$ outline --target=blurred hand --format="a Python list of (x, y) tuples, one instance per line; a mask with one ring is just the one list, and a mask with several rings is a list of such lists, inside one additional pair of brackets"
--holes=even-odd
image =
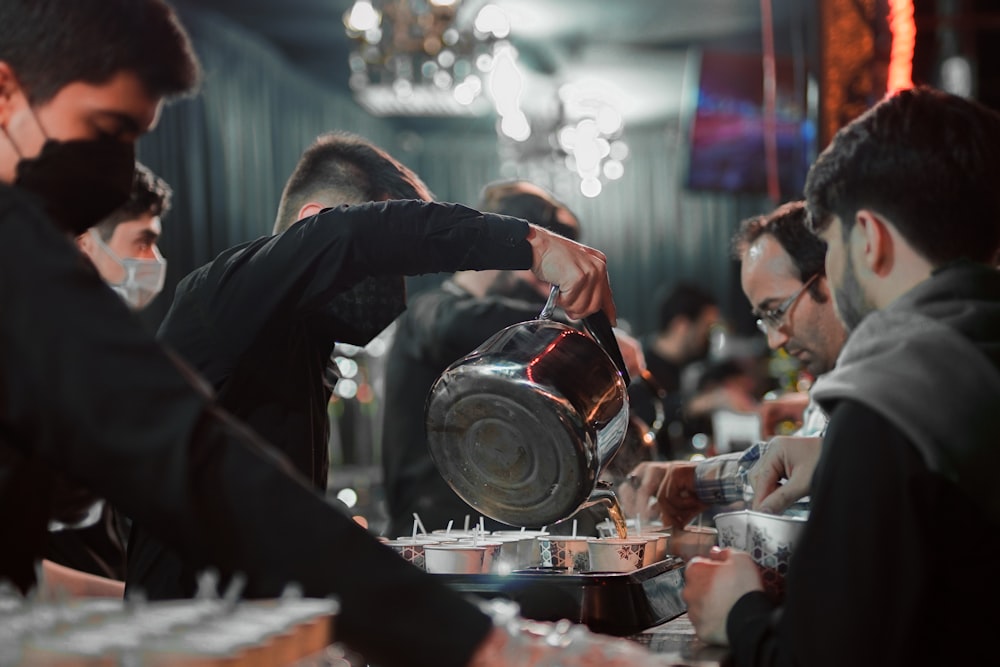
[(737, 601), (749, 591), (764, 591), (758, 568), (748, 553), (728, 548), (724, 549), (713, 548), (708, 558), (694, 557), (687, 563), (685, 573), (685, 585), (681, 594), (687, 606), (687, 612), (699, 638), (708, 643), (723, 645), (729, 644), (726, 628), (726, 622), (729, 612)]
[(642, 517), (645, 522), (660, 518), (660, 511), (655, 501), (660, 484), (665, 474), (666, 468), (671, 462), (656, 462), (644, 461), (631, 470), (616, 492), (626, 518)]
[(666, 469), (657, 494), (657, 501), (664, 524), (678, 528), (682, 528), (698, 515), (708, 509), (708, 505), (698, 498), (696, 490), (696, 472), (697, 462), (689, 461), (671, 461)]
[(809, 402), (808, 392), (797, 392), (782, 395), (773, 399), (766, 399), (759, 405), (759, 413), (761, 417), (761, 432), (764, 437), (769, 437), (775, 434), (778, 424), (785, 422), (792, 422), (796, 424), (801, 424), (804, 412)]
[[(749, 470), (748, 480), (754, 491), (752, 509), (776, 514), (782, 512), (795, 502), (808, 494), (814, 470), (821, 452), (822, 439), (818, 437), (778, 436), (769, 441), (768, 446), (758, 462)], [(783, 484), (779, 481), (783, 479), (788, 480)]]
[(613, 330), (629, 375), (632, 378), (640, 377), (641, 373), (646, 369), (646, 363), (641, 343), (639, 340), (622, 330), (617, 328)]
[(532, 273), (542, 281), (561, 286), (557, 303), (571, 319), (580, 319), (602, 309), (612, 325), (616, 325), (616, 308), (612, 297), (606, 265), (606, 257), (602, 252), (575, 242), (536, 225), (531, 225), (527, 239), (532, 247), (533, 254)]
[[(661, 462), (644, 462), (635, 467), (619, 490), (618, 496), (627, 517), (632, 517), (642, 512), (642, 516), (647, 520), (659, 517), (665, 525), (682, 528), (698, 515), (708, 509), (708, 505), (698, 498), (695, 485), (697, 462), (687, 461), (665, 461)], [(651, 512), (649, 507), (652, 498), (656, 500), (656, 512)]]
[(665, 667), (669, 664), (665, 659), (626, 639), (593, 633), (584, 626), (562, 621), (555, 623), (531, 621), (521, 618), (498, 622), (494, 615), (495, 626), (470, 660), (469, 667), (549, 667), (556, 665), (563, 667)]

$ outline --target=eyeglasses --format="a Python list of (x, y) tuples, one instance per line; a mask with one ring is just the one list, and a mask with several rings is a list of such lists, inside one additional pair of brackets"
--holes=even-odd
[(756, 321), (756, 325), (759, 330), (767, 336), (769, 330), (776, 330), (782, 326), (785, 316), (801, 295), (820, 274), (818, 272), (808, 279), (797, 291), (782, 302), (775, 308), (766, 310), (762, 312), (754, 310), (754, 313), (759, 317)]

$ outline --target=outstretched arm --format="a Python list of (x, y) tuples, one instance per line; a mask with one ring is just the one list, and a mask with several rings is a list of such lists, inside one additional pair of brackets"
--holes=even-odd
[(781, 513), (798, 500), (808, 495), (813, 473), (821, 452), (822, 437), (779, 436), (772, 439), (758, 463), (749, 470), (748, 479), (754, 490), (752, 508), (764, 512)]

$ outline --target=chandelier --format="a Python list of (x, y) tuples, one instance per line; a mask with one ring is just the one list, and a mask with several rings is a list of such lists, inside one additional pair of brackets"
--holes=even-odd
[(343, 17), (347, 32), (356, 44), (349, 57), (350, 73), (349, 83), (359, 104), (374, 115), (449, 116), (479, 116), (489, 114), (494, 107), (483, 93), (500, 54), (511, 48), (506, 40), (511, 28), (506, 16), (496, 5), (447, 0), (356, 0)]
[(607, 183), (622, 178), (629, 149), (624, 137), (624, 122), (608, 83), (596, 81), (576, 81), (564, 84), (559, 88), (557, 99), (548, 108), (548, 114), (535, 114), (530, 120), (530, 131), (519, 137), (498, 128), (503, 173), (506, 177), (526, 178), (564, 196), (574, 187), (587, 198), (598, 197)]

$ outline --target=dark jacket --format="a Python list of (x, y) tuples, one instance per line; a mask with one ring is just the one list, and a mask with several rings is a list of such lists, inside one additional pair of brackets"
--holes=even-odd
[[(481, 213), (458, 205), (399, 200), (331, 209), (297, 223), (284, 233), (235, 246), (185, 277), (178, 285), (174, 300), (157, 336), (193, 365), (218, 391), (220, 405), (254, 429), (290, 460), (294, 467), (322, 492), (326, 489), (328, 465), (328, 407), (331, 391), (322, 378), (335, 344), (358, 336), (357, 326), (335, 304), (340, 295), (366, 277), (395, 276), (402, 291), (402, 275), (473, 268), (527, 268), (532, 263), (526, 223), (520, 219)], [(168, 550), (137, 520), (131, 532), (128, 549), (127, 589), (140, 588), (152, 599), (187, 597), (195, 592), (197, 567)], [(392, 304), (380, 327), (384, 327), (399, 313)], [(383, 303), (370, 303), (369, 310), (385, 307)], [(394, 294), (382, 295), (395, 304)], [(363, 308), (353, 315), (364, 318)]]
[(812, 481), (810, 519), (790, 564), (785, 604), (774, 608), (760, 592), (744, 595), (726, 619), (736, 665), (991, 664), (996, 652), (989, 639), (996, 621), (981, 605), (1000, 594), (995, 558), (1000, 548), (1000, 499), (993, 486), (1000, 459), (1000, 273), (990, 267), (963, 263), (946, 267), (879, 312), (869, 314), (849, 338), (834, 370), (815, 383), (811, 394), (831, 416), (821, 457)]
[[(103, 496), (197, 565), (246, 573), (248, 596), (276, 596), (293, 580), (309, 596), (337, 595), (342, 607), (334, 628), (338, 639), (380, 665), (463, 665), (490, 628), (489, 619), (456, 593), (410, 565), (329, 504), (275, 449), (217, 406), (207, 384), (161, 347), (101, 279), (74, 245), (51, 224), (42, 210), (15, 189), (0, 185), (0, 414), (0, 574), (25, 589), (33, 583), (33, 562), (44, 550), (52, 475), (57, 471)], [(523, 263), (527, 250), (521, 242), (525, 226), (512, 224), (512, 245)]]

